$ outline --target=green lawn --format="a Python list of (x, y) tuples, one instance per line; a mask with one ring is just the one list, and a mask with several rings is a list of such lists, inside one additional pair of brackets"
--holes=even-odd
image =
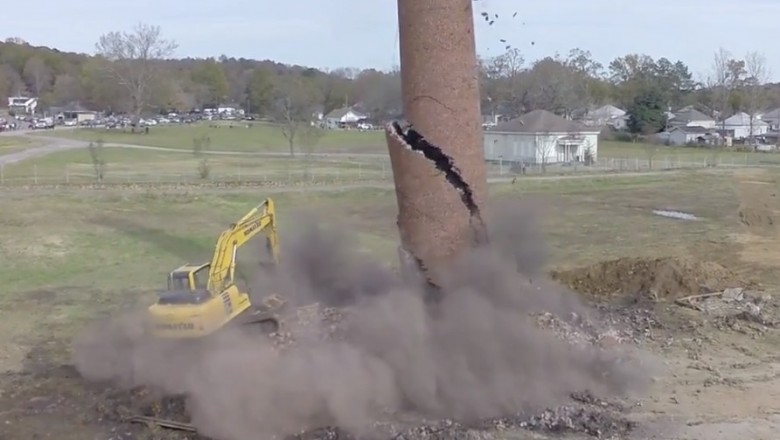
[(15, 153), (26, 149), (35, 147), (41, 144), (38, 140), (33, 138), (20, 136), (0, 136), (0, 155)]
[[(25, 368), (25, 374), (0, 374), (0, 410), (10, 413), (18, 404), (15, 396), (31, 405), (48, 396), (65, 396), (68, 403), (49, 411), (28, 411), (13, 417), (12, 432), (25, 432), (25, 427), (56, 426), (61, 439), (80, 439), (94, 427), (92, 412), (104, 401), (87, 391), (81, 379), (66, 376), (72, 337), (98, 316), (111, 314), (123, 307), (149, 305), (156, 290), (163, 287), (167, 272), (185, 262), (205, 262), (211, 255), (217, 234), (265, 197), (262, 189), (197, 191), (190, 188), (170, 191), (137, 191), (113, 189), (86, 191), (0, 191), (0, 259), (3, 263), (0, 278), (0, 370)], [(743, 232), (737, 213), (739, 203), (733, 174), (723, 170), (704, 170), (653, 176), (544, 180), (524, 180), (492, 187), (489, 204), (504, 205), (524, 200), (535, 201), (550, 257), (548, 267), (570, 267), (623, 256), (691, 256), (721, 263), (735, 270), (747, 270), (739, 258), (742, 248), (738, 236)], [(390, 265), (397, 263), (396, 197), (392, 190), (365, 189), (330, 192), (289, 191), (272, 194), (277, 206), (282, 249), (294, 239), (302, 219), (336, 227), (348, 233), (366, 253)], [(652, 209), (676, 209), (696, 214), (702, 221), (681, 221), (655, 216)], [(117, 150), (112, 160), (139, 160), (132, 152)], [(780, 281), (775, 267), (766, 267), (767, 279)], [(160, 164), (177, 159), (168, 154), (157, 157)], [(240, 271), (247, 254), (240, 253), (238, 262)]]
[[(50, 131), (39, 135), (51, 136), (89, 141), (101, 139), (109, 143), (143, 145), (188, 150), (193, 150), (193, 139), (206, 135), (211, 139), (210, 150), (219, 151), (260, 152), (289, 152), (288, 143), (279, 126), (262, 123), (237, 123), (233, 125), (200, 123), (191, 125), (150, 126), (150, 134), (133, 134), (128, 130), (85, 129), (81, 128)], [(383, 131), (370, 131), (366, 132), (329, 130), (318, 142), (313, 151), (332, 152), (376, 152), (386, 148)]]
[[(177, 125), (152, 127), (149, 135), (132, 134), (128, 131), (95, 129), (76, 129), (37, 133), (36, 136), (51, 136), (88, 141), (104, 140), (109, 143), (141, 145), (180, 149), (191, 151), (194, 139), (204, 135), (211, 139), (209, 150), (247, 152), (288, 152), (288, 145), (279, 127), (263, 123), (243, 124), (236, 124), (232, 129), (227, 125), (212, 126), (206, 123), (191, 125)], [(599, 144), (599, 157), (604, 159), (647, 160), (651, 157), (654, 162), (672, 166), (679, 162), (696, 164), (711, 161), (725, 165), (743, 165), (780, 164), (780, 154), (764, 153), (748, 153), (724, 151), (716, 152), (703, 148), (687, 147), (669, 147), (658, 145), (603, 140)], [(383, 131), (372, 131), (366, 132), (331, 130), (311, 149), (316, 152), (384, 153), (386, 149)]]
[(600, 159), (638, 159), (646, 162), (651, 156), (654, 162), (661, 164), (668, 162), (672, 165), (676, 162), (688, 162), (704, 164), (708, 161), (714, 161), (718, 164), (727, 165), (780, 165), (780, 153), (760, 153), (710, 150), (705, 148), (681, 146), (668, 146), (640, 143), (609, 141), (599, 141), (599, 155)]
[[(353, 159), (286, 158), (232, 155), (209, 155), (207, 161), (210, 181), (275, 181), (292, 183), (303, 181), (349, 181), (386, 178), (389, 174), (389, 163), (380, 159), (369, 158), (361, 160)], [(204, 181), (199, 174), (200, 159), (187, 151), (172, 152), (113, 147), (103, 149), (103, 159), (105, 163), (104, 182), (193, 182)], [(86, 148), (62, 151), (34, 158), (4, 167), (2, 171), (2, 185), (22, 184), (85, 183), (94, 182), (96, 175), (91, 156)]]
[[(40, 338), (38, 325), (63, 332), (60, 337), (70, 334), (85, 318), (121, 304), (151, 301), (151, 291), (163, 283), (166, 271), (185, 261), (200, 261), (208, 258), (217, 233), (264, 197), (263, 191), (159, 192), (127, 192), (107, 190), (60, 193), (0, 193), (0, 255), (5, 267), (0, 273), (0, 334), (18, 343), (31, 344)], [(736, 193), (731, 175), (725, 172), (691, 172), (663, 176), (598, 178), (552, 181), (521, 181), (491, 187), (494, 203), (505, 204), (527, 197), (541, 202), (544, 230), (549, 241), (552, 266), (571, 266), (627, 255), (699, 255), (711, 260), (729, 260), (734, 256), (728, 235), (739, 231)], [(349, 231), (364, 248), (389, 263), (395, 263), (396, 203), (392, 190), (365, 189), (333, 192), (307, 192), (295, 191), (275, 193), (283, 242), (289, 240), (299, 219), (310, 219)], [(693, 213), (705, 219), (696, 223), (672, 220), (652, 215), (652, 209), (674, 209)]]

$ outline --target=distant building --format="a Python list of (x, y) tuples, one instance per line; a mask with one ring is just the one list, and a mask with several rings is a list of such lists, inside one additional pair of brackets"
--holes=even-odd
[(668, 132), (666, 133), (669, 145), (681, 146), (691, 144), (715, 144), (719, 138), (716, 128), (706, 128), (698, 126), (682, 126), (673, 128)]
[(667, 123), (667, 124), (670, 129), (676, 127), (695, 127), (714, 128), (716, 125), (716, 121), (712, 118), (690, 106), (689, 106), (674, 112), (673, 112)]
[(33, 97), (17, 96), (8, 97), (8, 109), (18, 114), (22, 114), (31, 115), (35, 114), (38, 104), (38, 98)]
[(343, 108), (335, 109), (328, 113), (323, 117), (325, 126), (327, 128), (344, 128), (350, 126), (356, 126), (358, 122), (368, 118), (368, 115), (356, 111), (350, 107), (345, 107)]
[(77, 102), (73, 102), (63, 106), (52, 106), (49, 110), (49, 112), (55, 120), (63, 122), (68, 121), (76, 121), (79, 125), (80, 123), (96, 119), (97, 115), (97, 112), (89, 110), (81, 105)]
[(780, 131), (780, 108), (776, 108), (765, 113), (759, 118), (770, 126), (771, 131)]
[(609, 126), (617, 130), (625, 130), (627, 127), (628, 116), (626, 111), (619, 108), (609, 104), (587, 112), (581, 121), (588, 126), (599, 127)]
[(718, 128), (724, 130), (726, 135), (733, 137), (735, 139), (745, 139), (754, 136), (763, 136), (769, 131), (770, 125), (762, 120), (756, 117), (751, 118), (747, 113), (739, 112), (718, 124)]
[(545, 110), (535, 110), (517, 118), (498, 124), (494, 129), (485, 131), (483, 137), (485, 159), (491, 161), (523, 162), (531, 164), (538, 163), (552, 163), (584, 161), (587, 152), (594, 161), (597, 157), (599, 128), (586, 126), (578, 122), (568, 120)]

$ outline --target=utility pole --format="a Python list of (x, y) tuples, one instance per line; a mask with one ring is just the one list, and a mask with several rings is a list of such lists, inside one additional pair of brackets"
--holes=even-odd
[(387, 139), (398, 204), (398, 224), (401, 242), (402, 266), (414, 266), (421, 271), (430, 285), (438, 286), (440, 270), (465, 250), (486, 243), (487, 233), (483, 219), (482, 207), (486, 198), (486, 171), (483, 148), (479, 89), (472, 5), (472, 0), (398, 0), (399, 33), (404, 121), (395, 121), (387, 125)]

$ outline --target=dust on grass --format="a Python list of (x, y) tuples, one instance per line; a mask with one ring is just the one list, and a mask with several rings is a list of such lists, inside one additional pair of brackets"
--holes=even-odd
[[(254, 282), (287, 293), (293, 303), (346, 307), (350, 313), (336, 336), (323, 339), (317, 335), (331, 334), (332, 327), (313, 322), (316, 332), (297, 339), (291, 348), (280, 351), (261, 338), (230, 331), (194, 345), (175, 346), (143, 338), (142, 320), (130, 314), (117, 316), (86, 331), (75, 343), (75, 365), (89, 380), (112, 380), (127, 388), (143, 385), (166, 394), (186, 394), (188, 411), (196, 427), (206, 435), (227, 440), (246, 440), (262, 434), (283, 434), (333, 425), (361, 433), (376, 428), (376, 421), (402, 414), (474, 424), (486, 419), (510, 416), (525, 420), (540, 411), (570, 402), (570, 393), (586, 390), (605, 396), (624, 395), (650, 384), (645, 356), (619, 349), (573, 344), (538, 326), (536, 314), (547, 311), (565, 319), (588, 316), (592, 311), (572, 293), (538, 275), (538, 254), (505, 250), (485, 248), (464, 254), (443, 278), (444, 300), (434, 305), (426, 304), (420, 286), (403, 280), (358, 250), (348, 234), (306, 223), (286, 251), (276, 276)], [(503, 243), (514, 237), (524, 244), (539, 243), (534, 231), (517, 232), (530, 224), (526, 218), (513, 223), (513, 237), (500, 237), (503, 228), (497, 225), (495, 241)]]

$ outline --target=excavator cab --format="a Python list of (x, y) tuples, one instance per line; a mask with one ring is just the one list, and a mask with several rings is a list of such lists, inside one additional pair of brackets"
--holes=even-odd
[(168, 278), (168, 291), (183, 291), (187, 290), (194, 291), (207, 289), (208, 279), (208, 275), (210, 264), (206, 264), (199, 266), (183, 266), (171, 272)]

